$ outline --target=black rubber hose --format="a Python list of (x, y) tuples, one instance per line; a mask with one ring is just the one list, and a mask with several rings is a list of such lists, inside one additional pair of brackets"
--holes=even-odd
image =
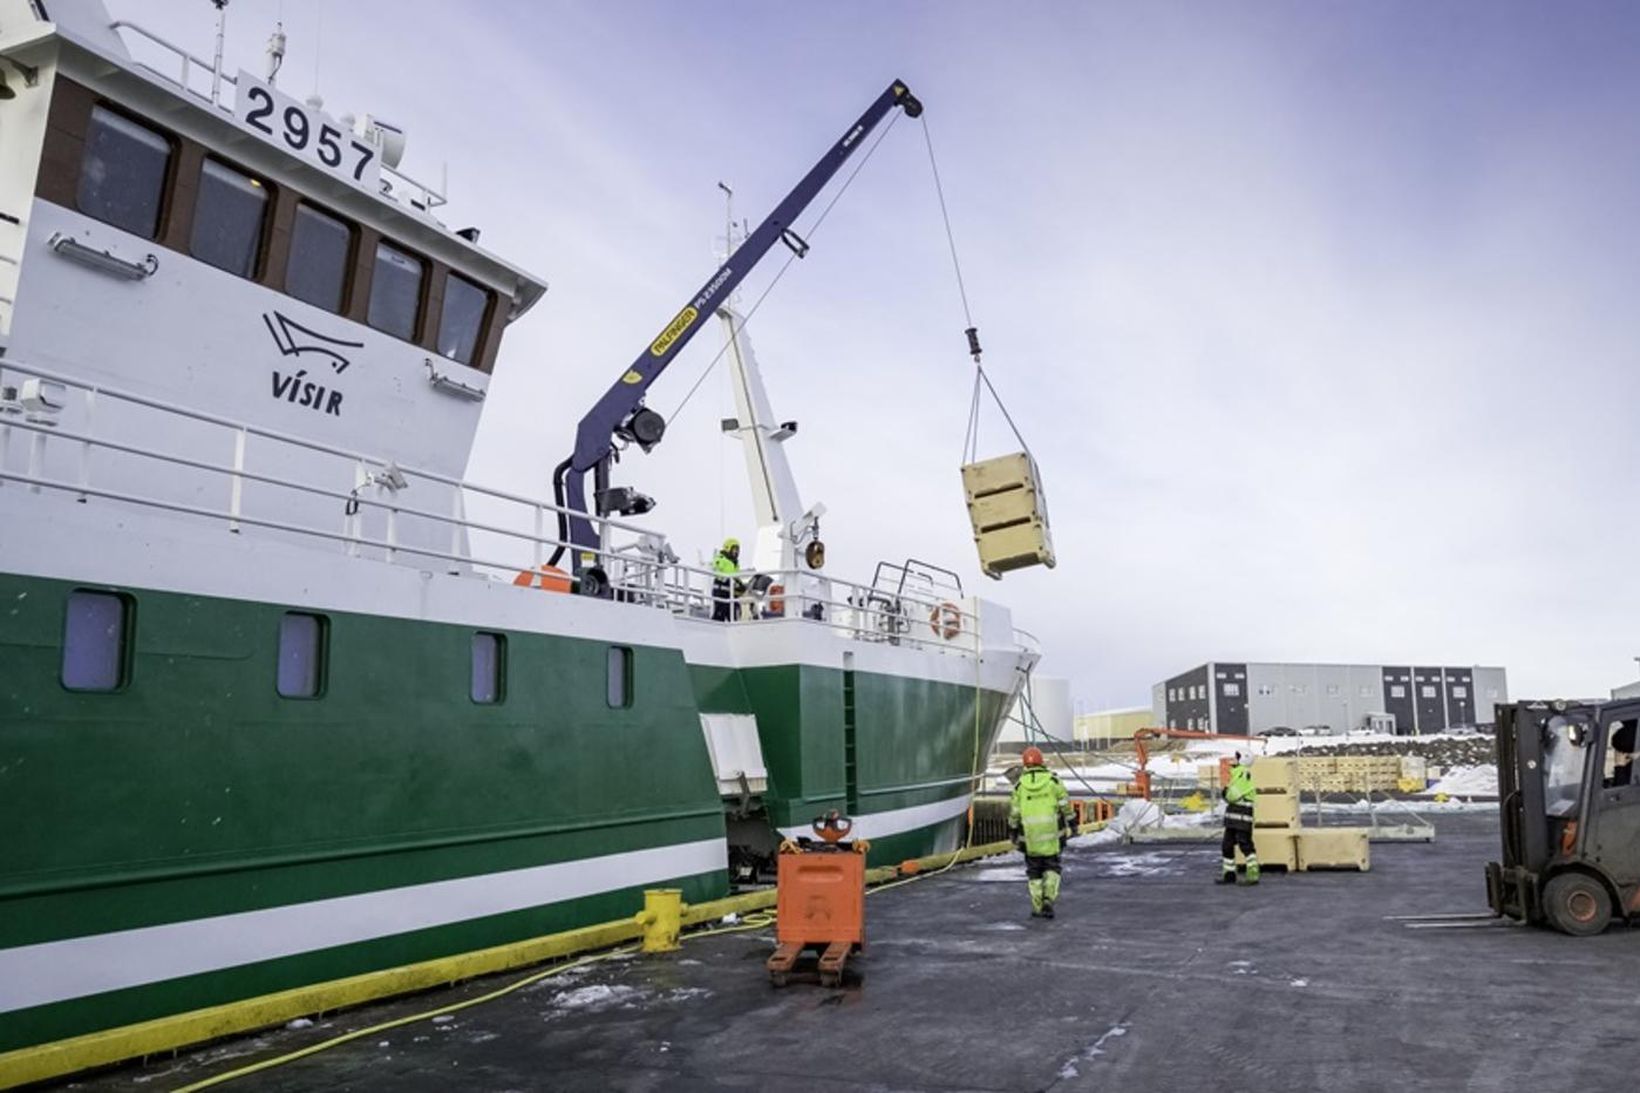
[(566, 543), (569, 538), (568, 520), (565, 511), (564, 476), (573, 463), (573, 456), (562, 461), (553, 471), (553, 486), (554, 500), (557, 507), (557, 522), (559, 543), (548, 561), (547, 565), (556, 566), (566, 549)]

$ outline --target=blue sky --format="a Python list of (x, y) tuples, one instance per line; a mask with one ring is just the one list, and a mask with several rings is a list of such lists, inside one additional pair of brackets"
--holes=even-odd
[[(1617, 3), (870, 3), (454, 3), (237, 0), (230, 7), (229, 67), (257, 68), (265, 34), (282, 15), (291, 39), (282, 87), (304, 96), (316, 83), (332, 113), (372, 110), (409, 128), (408, 170), (432, 177), (449, 161), (452, 224), (482, 226), (485, 246), (547, 278), (550, 294), (509, 336), (470, 471), (475, 480), (534, 492), (569, 447), (576, 419), (711, 271), (723, 215), (719, 179), (736, 187), (739, 213), (757, 221), (891, 78), (904, 78), (925, 102), (989, 369), (1043, 465), (1061, 565), (991, 583), (977, 574), (957, 477), (969, 386), (960, 314), (919, 123), (901, 120), (750, 327), (778, 412), (804, 424), (789, 450), (807, 499), (829, 506), (825, 530), (837, 572), (866, 575), (879, 557), (917, 556), (959, 567), (966, 583), (1010, 604), (1085, 708), (1147, 703), (1150, 683), (1209, 658), (1504, 664), (1515, 695), (1598, 694), (1636, 674), (1635, 504), (1640, 160), (1640, 8)], [(623, 464), (620, 474), (662, 500), (653, 517), (688, 559), (751, 527), (738, 454), (716, 432), (728, 390), (714, 374), (653, 455)], [(209, 5), (113, 3), (112, 8), (209, 51)], [(654, 389), (651, 404), (669, 414), (716, 348), (702, 336)], [(984, 435), (989, 454), (1008, 449), (994, 414)], [(753, 298), (777, 266), (772, 260), (747, 282)]]

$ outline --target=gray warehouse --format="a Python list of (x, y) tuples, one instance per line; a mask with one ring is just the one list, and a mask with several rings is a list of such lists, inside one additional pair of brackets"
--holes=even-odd
[(1498, 667), (1444, 667), (1210, 662), (1154, 685), (1152, 711), (1161, 726), (1238, 735), (1252, 735), (1276, 727), (1337, 733), (1361, 729), (1380, 729), (1404, 735), (1429, 734), (1460, 726), (1493, 724), (1493, 705), (1508, 701), (1505, 669)]

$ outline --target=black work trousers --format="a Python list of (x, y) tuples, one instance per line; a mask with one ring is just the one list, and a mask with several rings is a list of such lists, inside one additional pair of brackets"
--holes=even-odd
[(1251, 827), (1234, 826), (1226, 824), (1221, 845), (1222, 856), (1226, 860), (1233, 860), (1235, 851), (1239, 848), (1245, 856), (1253, 856), (1255, 852)]
[(1050, 855), (1040, 856), (1025, 854), (1027, 876), (1029, 880), (1041, 879), (1045, 872), (1062, 872), (1060, 853)]

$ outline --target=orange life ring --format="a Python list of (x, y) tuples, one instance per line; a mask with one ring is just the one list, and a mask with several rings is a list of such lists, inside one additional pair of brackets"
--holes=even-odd
[(783, 616), (785, 612), (784, 595), (784, 589), (782, 584), (776, 583), (770, 585), (767, 594), (766, 612), (768, 616)]
[(556, 566), (544, 565), (535, 570), (520, 571), (514, 578), (512, 583), (516, 586), (537, 588), (547, 591), (568, 593), (572, 588), (572, 580), (569, 574)]
[(943, 602), (930, 611), (930, 627), (936, 635), (946, 640), (952, 640), (962, 633), (962, 612), (955, 603)]

